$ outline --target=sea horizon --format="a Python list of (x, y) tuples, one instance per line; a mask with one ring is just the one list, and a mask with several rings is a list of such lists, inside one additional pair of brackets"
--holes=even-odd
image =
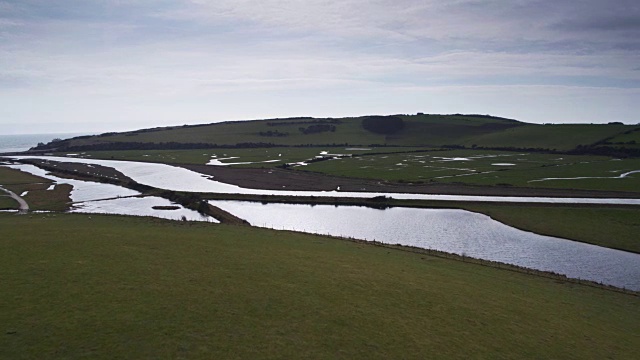
[(78, 136), (87, 135), (91, 135), (91, 133), (51, 133), (47, 134), (22, 134), (0, 135), (0, 153), (15, 152), (26, 151), (33, 147), (37, 146), (38, 143), (47, 143), (56, 138), (65, 139)]

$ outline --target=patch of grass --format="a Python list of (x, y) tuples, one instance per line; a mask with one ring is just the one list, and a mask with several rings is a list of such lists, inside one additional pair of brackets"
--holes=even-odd
[(74, 186), (67, 184), (60, 184), (55, 186), (52, 190), (47, 190), (48, 187), (40, 185), (35, 189), (28, 192), (26, 196), (23, 197), (29, 205), (31, 210), (60, 211), (64, 211), (68, 209), (71, 201), (70, 194)]
[[(234, 158), (221, 161), (225, 163), (255, 162), (254, 164), (232, 165), (234, 167), (253, 167), (266, 168), (278, 166), (287, 163), (298, 162), (314, 158), (324, 151), (341, 154), (362, 154), (383, 152), (388, 153), (403, 152), (421, 150), (422, 148), (391, 147), (375, 148), (368, 150), (355, 150), (342, 147), (333, 148), (321, 147), (275, 147), (271, 148), (217, 149), (182, 150), (136, 150), (114, 151), (89, 151), (85, 155), (92, 158), (150, 162), (178, 164), (207, 164), (215, 155), (217, 159), (226, 158)], [(276, 162), (263, 162), (268, 160), (279, 160)], [(64, 155), (63, 152), (57, 155)]]
[(2, 166), (0, 166), (0, 185), (28, 184), (40, 182), (45, 183), (54, 183), (51, 180), (43, 178), (24, 172), (14, 169)]
[(474, 144), (485, 147), (541, 148), (561, 150), (569, 150), (581, 145), (590, 145), (608, 137), (619, 134), (636, 127), (622, 125), (590, 124), (559, 124), (541, 125), (527, 124), (522, 126), (510, 128), (499, 132), (494, 132), (468, 138), (461, 142), (462, 145), (471, 146)]
[(0, 192), (0, 209), (4, 210), (8, 210), (17, 209), (19, 204), (12, 198), (4, 195), (5, 193), (1, 191)]
[[(583, 156), (479, 150), (454, 150), (452, 151), (436, 151), (420, 153), (386, 154), (341, 159), (309, 164), (304, 170), (324, 173), (332, 175), (393, 181), (460, 183), (474, 185), (491, 186), (507, 184), (512, 186), (550, 188), (640, 192), (640, 174), (633, 174), (621, 179), (615, 178), (623, 173), (640, 169), (640, 159), (616, 159), (600, 156)], [(574, 178), (577, 177), (602, 177), (611, 179), (586, 179), (535, 181), (546, 178)]]
[(506, 224), (525, 230), (540, 234), (575, 240), (611, 248), (640, 253), (640, 209), (634, 208), (581, 207), (569, 206), (542, 206), (475, 204), (460, 206), (470, 210), (480, 212)]
[(467, 358), (470, 353), (477, 358), (635, 358), (640, 340), (640, 300), (634, 296), (466, 263), (317, 236), (244, 227), (198, 224), (115, 216), (59, 215), (17, 216), (0, 214), (0, 292), (2, 335), (0, 339), (0, 358), (29, 358), (263, 358)]
[(608, 140), (606, 144), (608, 146), (620, 147), (635, 148), (640, 148), (640, 126), (634, 130), (628, 130), (623, 133), (613, 137)]

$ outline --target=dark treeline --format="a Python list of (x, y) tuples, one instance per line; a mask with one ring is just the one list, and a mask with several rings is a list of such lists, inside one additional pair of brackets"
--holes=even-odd
[(304, 134), (311, 134), (325, 132), (335, 132), (336, 130), (336, 126), (334, 125), (322, 124), (318, 124), (316, 125), (312, 125), (308, 127), (301, 127), (300, 126), (299, 131)]
[(583, 146), (579, 145), (576, 149), (566, 152), (567, 154), (576, 155), (596, 155), (614, 157), (622, 158), (631, 157), (640, 157), (640, 148), (615, 147), (609, 146)]
[(45, 144), (41, 146), (32, 147), (29, 151), (71, 151), (75, 152), (86, 151), (107, 151), (130, 150), (180, 150), (203, 149), (225, 149), (248, 148), (262, 148), (285, 147), (301, 148), (308, 147), (337, 147), (354, 146), (359, 144), (340, 143), (322, 144), (298, 144), (292, 145), (261, 142), (251, 142), (231, 144), (191, 143), (165, 142), (158, 143), (152, 142), (113, 142), (111, 143), (105, 143), (69, 146), (65, 144)]
[(404, 128), (404, 122), (401, 117), (395, 116), (368, 116), (362, 119), (362, 127), (367, 130), (379, 134), (392, 134), (397, 132)]
[(273, 131), (270, 130), (265, 132), (261, 132), (257, 133), (261, 136), (266, 137), (285, 137), (289, 135), (289, 133), (287, 132), (281, 132), (277, 130)]

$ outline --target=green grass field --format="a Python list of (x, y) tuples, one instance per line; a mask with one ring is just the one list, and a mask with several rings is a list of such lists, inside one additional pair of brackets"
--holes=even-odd
[(29, 184), (34, 182), (53, 183), (53, 181), (39, 177), (17, 170), (2, 166), (0, 166), (0, 185), (8, 186), (15, 185)]
[[(387, 154), (340, 159), (309, 164), (302, 170), (319, 172), (331, 175), (361, 178), (411, 182), (438, 182), (493, 186), (506, 184), (511, 186), (573, 189), (623, 191), (640, 191), (640, 174), (634, 174), (620, 179), (614, 178), (628, 171), (640, 170), (640, 159), (616, 159), (600, 156), (583, 156), (479, 150), (454, 150), (452, 151), (433, 151), (421, 153)], [(606, 179), (584, 179), (536, 181), (547, 178), (574, 178), (577, 177), (602, 177)]]
[(18, 203), (13, 199), (4, 193), (4, 192), (0, 191), (0, 210), (7, 210), (18, 209)]
[[(218, 159), (227, 159), (220, 162), (225, 163), (255, 162), (252, 164), (231, 165), (235, 167), (273, 167), (288, 163), (293, 163), (311, 159), (325, 151), (334, 154), (363, 154), (384, 152), (389, 153), (405, 152), (429, 149), (410, 147), (394, 147), (374, 148), (350, 148), (340, 147), (336, 148), (318, 147), (275, 147), (271, 148), (254, 148), (220, 149), (184, 150), (132, 150), (110, 151), (95, 151), (85, 152), (82, 156), (99, 159), (107, 159), (177, 164), (207, 164), (214, 156)], [(63, 152), (55, 155), (66, 156)], [(264, 162), (278, 160), (273, 162)]]
[(547, 148), (547, 149), (568, 150), (575, 148), (578, 145), (588, 145), (593, 144), (605, 138), (616, 135), (637, 127), (626, 125), (613, 125), (567, 124), (540, 125), (528, 124), (524, 126), (511, 128), (501, 132), (490, 133), (463, 140), (461, 144), (469, 146), (475, 144), (479, 146), (488, 147)]
[(609, 139), (606, 144), (608, 146), (621, 147), (636, 148), (640, 148), (640, 128), (636, 128), (638, 129), (625, 131), (624, 133), (620, 134)]
[(0, 292), (2, 335), (0, 339), (0, 358), (15, 359), (40, 358), (54, 359), (87, 358), (325, 358), (329, 359), (422, 358), (520, 358), (635, 359), (640, 341), (639, 297), (483, 266), (317, 236), (244, 227), (183, 223), (131, 217), (72, 215), (49, 215), (17, 216), (0, 213)]

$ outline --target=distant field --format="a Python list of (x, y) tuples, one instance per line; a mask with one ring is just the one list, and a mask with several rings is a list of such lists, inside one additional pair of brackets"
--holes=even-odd
[[(399, 147), (366, 148), (331, 147), (276, 147), (272, 148), (219, 149), (187, 150), (133, 150), (111, 151), (94, 151), (86, 152), (83, 156), (100, 159), (108, 159), (151, 162), (181, 164), (206, 164), (214, 157), (224, 163), (255, 162), (252, 164), (233, 165), (233, 167), (271, 167), (308, 160), (320, 155), (324, 151), (331, 153), (348, 154), (364, 154), (382, 152), (389, 153), (415, 151), (425, 148)], [(64, 153), (58, 153), (55, 155), (67, 155)]]
[(538, 125), (529, 124), (523, 126), (511, 128), (500, 132), (486, 134), (466, 139), (461, 144), (469, 146), (475, 145), (485, 147), (505, 147), (528, 148), (543, 148), (561, 150), (569, 150), (581, 145), (591, 145), (605, 138), (616, 135), (628, 130), (633, 127), (626, 125), (586, 125), (588, 124)]
[[(309, 164), (302, 169), (331, 175), (408, 182), (451, 182), (478, 185), (505, 185), (531, 187), (584, 189), (589, 190), (640, 191), (640, 173), (630, 175), (624, 178), (615, 178), (626, 172), (640, 170), (640, 159), (615, 159), (599, 156), (580, 156), (534, 153), (506, 152), (483, 150), (457, 150), (453, 151), (398, 154), (388, 154), (340, 159)], [(574, 178), (577, 177), (602, 177), (611, 179), (584, 179), (536, 181), (547, 178)]]
[(624, 133), (613, 137), (607, 140), (605, 146), (623, 147), (632, 148), (640, 148), (640, 126), (634, 131), (627, 131)]
[(0, 297), (3, 334), (0, 338), (0, 357), (9, 359), (30, 358), (232, 358), (434, 358), (468, 358), (470, 353), (476, 358), (635, 358), (640, 341), (639, 297), (483, 266), (317, 236), (244, 227), (184, 223), (132, 217), (68, 215), (17, 216), (0, 213)]
[[(640, 192), (640, 173), (632, 174), (619, 178), (622, 174), (640, 169), (640, 158), (618, 159), (604, 156), (582, 155), (571, 155), (483, 150), (444, 150), (414, 147), (373, 147), (368, 150), (361, 148), (338, 148), (308, 147), (299, 148), (270, 148), (185, 150), (155, 150), (99, 151), (88, 152), (83, 155), (94, 158), (154, 162), (174, 164), (206, 164), (212, 159), (218, 159), (222, 163), (237, 167), (268, 168), (312, 159), (324, 152), (331, 154), (351, 154), (355, 157), (316, 162), (293, 169), (317, 172), (329, 175), (414, 183), (457, 183), (486, 186), (506, 185), (520, 187), (598, 190)], [(550, 180), (546, 178), (559, 178)]]

